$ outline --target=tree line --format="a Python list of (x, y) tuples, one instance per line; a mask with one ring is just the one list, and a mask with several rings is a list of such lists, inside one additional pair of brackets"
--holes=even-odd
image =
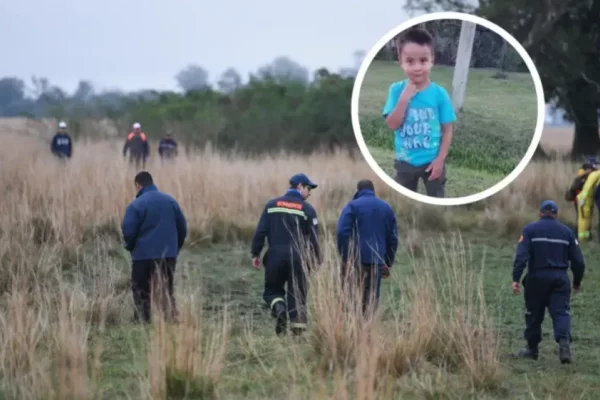
[[(51, 117), (76, 121), (92, 118), (102, 118), (112, 120), (121, 132), (130, 128), (131, 122), (140, 121), (151, 139), (170, 131), (188, 144), (202, 146), (209, 142), (221, 149), (234, 149), (249, 153), (259, 153), (284, 149), (301, 152), (342, 147), (357, 150), (350, 117), (350, 99), (358, 65), (335, 72), (323, 68), (311, 76), (307, 69), (283, 56), (263, 67), (244, 84), (234, 69), (226, 70), (216, 84), (210, 84), (205, 70), (192, 64), (175, 76), (182, 92), (145, 90), (134, 93), (112, 92), (95, 93), (91, 84), (83, 81), (72, 95), (42, 79), (33, 78), (33, 88), (28, 89), (22, 80), (10, 76), (0, 80), (0, 116)], [(484, 0), (476, 8), (459, 0), (409, 0), (408, 9), (465, 11), (480, 15), (500, 25), (520, 40), (535, 62), (542, 78), (547, 102), (554, 101), (564, 109), (576, 128), (573, 156), (598, 152), (600, 145), (598, 133), (598, 111), (600, 103), (600, 50), (595, 39), (600, 36), (600, 2), (558, 2), (547, 10), (524, 0)], [(488, 58), (501, 68), (511, 56), (501, 50), (503, 45), (495, 36)], [(457, 26), (443, 21), (430, 27), (438, 37), (457, 37)], [(454, 41), (450, 40), (438, 50), (450, 54)], [(490, 33), (482, 32), (479, 41), (484, 39)]]

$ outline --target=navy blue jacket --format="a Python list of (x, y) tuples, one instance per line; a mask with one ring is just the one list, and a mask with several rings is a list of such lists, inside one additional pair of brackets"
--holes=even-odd
[(62, 133), (58, 132), (60, 133), (56, 133), (52, 140), (51, 146), (51, 150), (53, 154), (57, 155), (57, 156), (70, 158), (72, 154), (72, 139), (68, 133)]
[(187, 235), (187, 223), (184, 215), (175, 199), (165, 193), (160, 192), (155, 185), (150, 185), (141, 189), (138, 193), (135, 200), (127, 207), (122, 224), (122, 231), (125, 243), (125, 248), (131, 252), (132, 261), (177, 257)]
[(177, 143), (174, 139), (164, 138), (159, 142), (158, 154), (159, 152), (160, 157), (164, 157), (169, 158), (176, 155), (177, 149)]
[(337, 230), (337, 248), (345, 264), (349, 259), (365, 264), (386, 265), (391, 268), (394, 262), (398, 244), (397, 222), (393, 210), (389, 204), (375, 196), (373, 190), (361, 190), (355, 194), (354, 198), (343, 209), (338, 221)]
[[(318, 237), (318, 221), (316, 211), (309, 203), (305, 201), (297, 190), (291, 189), (282, 196), (269, 200), (265, 206), (259, 220), (258, 225), (251, 244), (251, 255), (256, 258), (260, 255), (266, 238), (268, 245), (267, 253), (274, 252), (279, 252), (286, 254), (303, 256), (307, 254), (313, 254), (317, 263), (323, 262)], [(303, 247), (300, 251), (299, 246)]]
[(519, 282), (525, 268), (528, 267), (528, 273), (533, 274), (544, 269), (550, 269), (567, 270), (570, 266), (573, 272), (573, 285), (579, 286), (583, 277), (585, 265), (581, 250), (572, 230), (551, 216), (542, 216), (538, 221), (528, 224), (523, 230), (517, 247), (513, 270), (513, 282)]

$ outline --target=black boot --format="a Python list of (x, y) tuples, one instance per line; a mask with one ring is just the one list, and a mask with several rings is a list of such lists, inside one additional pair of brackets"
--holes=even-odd
[(562, 364), (570, 364), (571, 362), (570, 342), (566, 339), (561, 339), (559, 342), (559, 358)]
[(287, 326), (287, 311), (285, 306), (281, 301), (275, 304), (273, 309), (273, 313), (276, 319), (276, 324), (275, 331), (278, 336), (285, 333)]
[(539, 356), (539, 351), (537, 347), (526, 346), (520, 350), (518, 356), (524, 358), (528, 358), (533, 360), (537, 360)]

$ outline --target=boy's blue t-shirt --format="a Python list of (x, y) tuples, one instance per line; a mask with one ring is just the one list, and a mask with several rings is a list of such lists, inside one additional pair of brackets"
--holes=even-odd
[[(437, 156), (440, 148), (442, 135), (441, 124), (456, 122), (456, 116), (450, 96), (444, 87), (431, 81), (429, 86), (415, 95), (408, 105), (404, 121), (401, 127), (395, 131), (395, 151), (397, 160), (404, 161), (415, 166), (421, 166), (431, 163)], [(389, 89), (388, 97), (383, 110), (384, 118), (393, 111), (408, 80), (392, 83)]]

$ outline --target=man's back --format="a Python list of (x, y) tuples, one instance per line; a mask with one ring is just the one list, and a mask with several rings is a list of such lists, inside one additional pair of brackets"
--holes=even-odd
[[(373, 190), (360, 190), (344, 209), (338, 223), (338, 247), (344, 258), (349, 251), (360, 252), (360, 261), (365, 264), (385, 264), (392, 263), (394, 258), (397, 247), (396, 219), (393, 210), (389, 204), (375, 196)], [(349, 242), (354, 237), (354, 244)]]
[(70, 135), (63, 132), (59, 132), (55, 134), (52, 140), (52, 150), (55, 154), (70, 157), (71, 155), (72, 144)]
[(160, 141), (159, 145), (159, 149), (158, 151), (160, 156), (163, 156), (168, 158), (177, 155), (177, 143), (174, 139), (170, 138), (164, 138)]
[(311, 237), (310, 227), (316, 224), (316, 213), (311, 205), (302, 198), (300, 194), (293, 190), (289, 190), (285, 195), (272, 199), (267, 203), (252, 244), (252, 253), (257, 255), (265, 237), (266, 237), (269, 249), (281, 251), (294, 251), (298, 250), (297, 246), (304, 246), (310, 243), (311, 239), (313, 247), (315, 246), (314, 237)]
[(186, 225), (184, 217), (178, 204), (174, 198), (157, 190), (155, 186), (151, 185), (143, 189), (136, 199), (129, 206), (123, 224), (124, 232), (136, 232), (135, 243), (133, 242), (132, 259), (137, 260), (164, 258), (173, 258), (177, 256), (186, 234)]
[(526, 226), (520, 239), (515, 262), (515, 269), (518, 275), (525, 269), (527, 259), (530, 273), (535, 273), (540, 270), (549, 268), (556, 269), (569, 269), (570, 262), (574, 262), (575, 273), (582, 269), (583, 261), (577, 242), (571, 229), (554, 218), (550, 216), (543, 216), (540, 220), (531, 223)]

